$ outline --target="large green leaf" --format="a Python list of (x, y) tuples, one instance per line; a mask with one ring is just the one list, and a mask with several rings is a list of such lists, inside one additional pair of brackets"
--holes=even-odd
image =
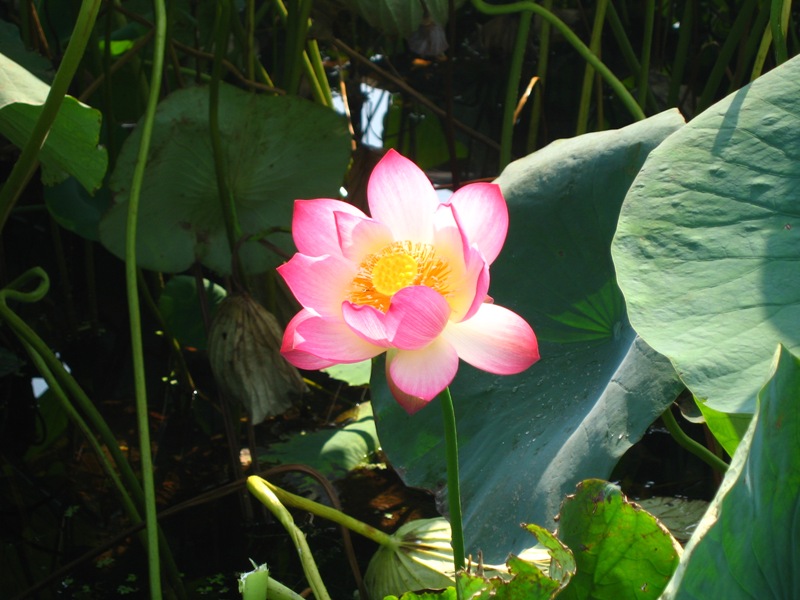
[[(638, 339), (626, 319), (623, 300), (616, 286), (609, 249), (620, 205), (630, 184), (649, 151), (683, 123), (677, 111), (671, 111), (617, 131), (596, 133), (557, 142), (509, 166), (498, 179), (510, 209), (510, 228), (505, 249), (492, 268), (491, 297), (525, 317), (540, 337), (541, 361), (521, 375), (506, 377), (493, 376), (463, 365), (451, 388), (458, 421), (466, 541), (469, 553), (482, 549), (487, 562), (502, 562), (509, 552), (519, 552), (529, 541), (517, 525), (525, 521), (551, 527), (562, 500), (583, 478), (607, 478), (617, 461), (677, 395), (681, 386), (668, 362)], [(443, 492), (445, 473), (440, 410), (437, 401), (410, 417), (398, 406), (389, 393), (380, 370), (371, 380), (381, 446), (407, 483)]]
[(618, 486), (601, 480), (592, 479), (580, 483), (575, 494), (565, 500), (560, 514), (558, 536), (573, 552), (577, 566), (576, 573), (560, 597), (566, 600), (613, 600), (658, 598), (670, 579), (678, 563), (680, 547), (664, 526), (652, 515), (626, 499)]
[(776, 600), (800, 598), (800, 509), (800, 411), (797, 406), (800, 395), (800, 359), (781, 346), (774, 357), (773, 374), (758, 396), (758, 409), (745, 436), (738, 447), (718, 493), (687, 547), (678, 568), (663, 597), (668, 600), (705, 600), (709, 598)]
[(612, 251), (634, 328), (653, 348), (670, 358), (694, 396), (720, 412), (753, 413), (756, 393), (763, 383), (775, 346), (780, 342), (796, 352), (800, 347), (800, 195), (800, 56), (788, 62), (708, 109), (671, 137), (650, 155), (624, 203)]
[[(392, 35), (409, 36), (420, 26), (427, 10), (433, 21), (442, 26), (448, 21), (449, 0), (425, 0), (421, 1), (397, 0), (344, 0), (345, 4), (360, 15), (373, 27), (385, 34)], [(459, 7), (467, 0), (456, 0), (455, 6)]]
[[(219, 124), (229, 188), (232, 195), (243, 234), (262, 239), (290, 254), (293, 249), (289, 233), (294, 199), (337, 196), (351, 151), (346, 121), (333, 111), (296, 97), (259, 95), (223, 85), (220, 90)], [(196, 87), (176, 91), (159, 104), (142, 190), (137, 239), (137, 262), (144, 268), (167, 272), (182, 272), (198, 261), (220, 274), (231, 273), (231, 258), (218, 191), (208, 123), (208, 87)], [(124, 144), (110, 183), (116, 202), (99, 224), (102, 244), (118, 256), (123, 256), (130, 184), (138, 152), (141, 131), (137, 128)], [(260, 272), (279, 265), (285, 258), (255, 239), (241, 244), (239, 251), (246, 272)]]
[[(98, 145), (101, 117), (100, 112), (81, 103), (72, 97), (66, 95), (39, 155), (43, 167), (42, 180), (47, 186), (57, 183), (72, 175), (90, 192), (94, 192), (102, 183), (107, 167), (107, 152)], [(50, 87), (7, 56), (0, 54), (0, 133), (20, 148), (26, 144), (40, 115)]]

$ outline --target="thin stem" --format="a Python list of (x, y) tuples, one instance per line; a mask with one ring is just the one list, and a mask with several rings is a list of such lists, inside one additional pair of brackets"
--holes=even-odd
[[(771, 6), (770, 23), (771, 31), (773, 39), (773, 47), (775, 55), (776, 66), (788, 61), (788, 54), (785, 34), (786, 30), (784, 22), (788, 23), (788, 15), (791, 7), (791, 0), (772, 0)], [(787, 17), (784, 20), (784, 13)]]
[(493, 15), (509, 14), (524, 11), (529, 11), (537, 14), (552, 24), (584, 59), (592, 65), (617, 95), (626, 108), (636, 121), (644, 119), (645, 115), (636, 101), (624, 85), (608, 68), (580, 39), (565, 23), (550, 11), (531, 1), (522, 1), (499, 5), (493, 5), (481, 0), (472, 0), (473, 5), (482, 13)]
[(517, 104), (517, 98), (519, 94), (519, 85), (533, 12), (525, 12), (521, 15), (518, 25), (517, 34), (508, 78), (501, 136), (501, 144), (499, 164), (500, 172), (511, 162), (515, 108)]
[(292, 538), (305, 574), (316, 600), (331, 600), (323, 583), (304, 534), (295, 524), (291, 515), (263, 479), (252, 475), (247, 481), (248, 488), (273, 514), (284, 527)]
[(728, 465), (709, 450), (691, 438), (681, 429), (674, 416), (670, 406), (661, 416), (663, 422), (667, 429), (678, 444), (708, 464), (713, 468), (723, 473), (727, 471)]
[(689, 47), (693, 25), (694, 12), (696, 0), (687, 0), (679, 26), (679, 32), (677, 45), (670, 79), (667, 106), (677, 106), (678, 102), (681, 84), (689, 56)]
[(644, 32), (638, 94), (638, 100), (640, 107), (644, 110), (649, 88), (649, 76), (651, 53), (655, 15), (655, 0), (647, 0), (646, 5)]
[(125, 268), (132, 350), (134, 384), (141, 463), (141, 473), (144, 495), (150, 597), (154, 600), (159, 600), (162, 596), (159, 551), (159, 540), (151, 445), (150, 441), (147, 397), (137, 276), (136, 251), (136, 238), (139, 203), (158, 101), (160, 93), (163, 64), (166, 42), (166, 12), (163, 0), (154, 0), (155, 22), (155, 37), (153, 55), (153, 65), (147, 107), (142, 125), (142, 135), (131, 185), (126, 228)]
[[(537, 74), (540, 79), (534, 91), (534, 98), (528, 135), (527, 146), (527, 151), (530, 153), (536, 149), (543, 105), (543, 97), (547, 79), (547, 72), (550, 50), (550, 37), (551, 26), (549, 22), (542, 18), (539, 39), (539, 53), (537, 63)], [(552, 7), (553, 0), (544, 0), (543, 7), (549, 11)]]
[[(589, 111), (592, 87), (595, 71), (590, 64), (586, 64), (585, 69), (580, 102), (577, 120), (576, 135), (581, 135), (587, 131)], [(595, 17), (590, 42), (590, 49), (595, 55), (600, 56), (602, 32), (609, 0), (599, 0), (595, 9)]]
[[(445, 448), (447, 471), (447, 485), (449, 518), (451, 526), (452, 536), (451, 544), (453, 549), (454, 568), (457, 577), (459, 571), (463, 570), (465, 566), (465, 554), (461, 504), (457, 438), (455, 412), (449, 388), (445, 388), (438, 397), (441, 404), (445, 439)], [(456, 585), (457, 594), (461, 599), (461, 589)]]
[(697, 105), (697, 112), (703, 111), (712, 104), (716, 92), (723, 78), (735, 51), (747, 27), (751, 22), (752, 13), (756, 6), (756, 0), (746, 0), (732, 26), (716, 60)]
[[(49, 279), (45, 271), (39, 267), (34, 267), (24, 273), (0, 291), (0, 320), (6, 323), (23, 344), (38, 356), (48, 371), (41, 374), (47, 378), (48, 373), (72, 399), (104, 443), (107, 453), (111, 455), (120, 472), (121, 476), (139, 510), (144, 506), (144, 495), (140, 484), (133, 470), (120, 449), (116, 438), (106, 422), (97, 410), (94, 404), (45, 342), (19, 317), (8, 307), (7, 300), (13, 300), (25, 303), (37, 302), (45, 296), (49, 288)], [(164, 559), (172, 582), (179, 597), (184, 599), (185, 595), (179, 574), (162, 532), (159, 530)], [(23, 292), (18, 289), (34, 279), (38, 279), (38, 285), (30, 291)]]
[[(265, 486), (282, 502), (287, 505), (303, 510), (336, 523), (375, 542), (380, 545), (390, 547), (397, 547), (398, 543), (395, 538), (386, 533), (355, 519), (336, 509), (288, 492), (257, 476), (250, 476), (248, 480), (248, 487), (253, 491), (254, 487)], [(259, 480), (251, 482), (251, 480)]]
[(8, 178), (0, 191), (0, 232), (2, 231), (14, 205), (38, 166), (38, 155), (45, 142), (48, 133), (58, 113), (71, 82), (80, 62), (89, 39), (101, 4), (101, 0), (84, 0), (81, 5), (75, 27), (38, 119), (32, 130), (31, 135), (24, 147)]

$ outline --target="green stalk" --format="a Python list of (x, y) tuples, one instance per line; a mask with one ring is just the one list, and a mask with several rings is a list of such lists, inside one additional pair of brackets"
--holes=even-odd
[(539, 15), (553, 25), (586, 61), (589, 62), (617, 95), (623, 104), (635, 120), (643, 120), (646, 116), (636, 101), (624, 85), (580, 39), (566, 24), (550, 11), (531, 1), (526, 0), (500, 5), (492, 5), (483, 0), (472, 0), (474, 7), (484, 14), (494, 15), (509, 14), (524, 11), (529, 11)]
[(728, 465), (709, 450), (691, 438), (681, 429), (674, 416), (670, 406), (661, 416), (663, 422), (670, 433), (677, 443), (688, 451), (695, 455), (713, 468), (722, 473), (726, 472)]
[(653, 37), (653, 31), (655, 16), (655, 0), (647, 0), (646, 6), (644, 32), (638, 94), (638, 101), (641, 108), (644, 109), (649, 88), (649, 73), (650, 67), (651, 49)]
[(106, 453), (89, 428), (86, 422), (70, 401), (64, 390), (43, 359), (30, 344), (25, 341), (21, 341), (33, 364), (45, 380), (49, 388), (67, 415), (81, 431), (93, 450), (101, 466), (119, 494), (125, 511), (133, 524), (140, 524), (142, 520), (134, 502), (108, 458)]
[(668, 107), (678, 106), (680, 88), (688, 58), (689, 47), (693, 25), (695, 0), (687, 0), (681, 20), (675, 58), (672, 69), (667, 102)]
[(282, 503), (305, 511), (338, 524), (375, 542), (380, 545), (395, 548), (400, 546), (395, 538), (336, 509), (288, 492), (257, 476), (250, 476), (248, 480), (248, 487), (252, 490), (264, 487), (268, 488)]
[(499, 163), (499, 170), (502, 171), (511, 160), (515, 109), (519, 92), (519, 85), (526, 47), (533, 13), (525, 12), (521, 16), (519, 21), (513, 54), (508, 77), (501, 136), (501, 143)]
[[(0, 291), (0, 320), (4, 321), (25, 346), (33, 351), (41, 360), (41, 364), (47, 369), (47, 373), (40, 371), (47, 380), (48, 373), (58, 385), (69, 394), (100, 438), (117, 466), (125, 485), (131, 494), (137, 507), (144, 507), (144, 495), (137, 477), (119, 448), (117, 440), (105, 421), (87, 395), (44, 341), (18, 316), (7, 305), (8, 299), (26, 303), (37, 302), (45, 296), (49, 288), (49, 279), (45, 271), (39, 267), (34, 267), (24, 273)], [(185, 597), (180, 576), (163, 534), (159, 530), (166, 563), (171, 579), (180, 598)], [(35, 278), (40, 280), (36, 288), (28, 292), (15, 290)]]
[[(447, 470), (447, 486), (449, 515), (452, 534), (451, 544), (453, 549), (454, 568), (457, 582), (457, 573), (465, 568), (465, 555), (461, 503), (458, 452), (455, 412), (449, 388), (445, 388), (438, 396), (441, 405), (445, 438), (445, 450)], [(458, 599), (461, 600), (462, 590), (456, 585)]]
[[(739, 89), (747, 82), (743, 81), (748, 73), (747, 65), (751, 64), (755, 65), (758, 60), (758, 47), (763, 36), (765, 28), (769, 29), (770, 7), (763, 5), (760, 10), (752, 26), (743, 50), (741, 60), (728, 89), (728, 93), (732, 93)], [(764, 56), (765, 58), (767, 53), (765, 50)], [(763, 58), (761, 63), (763, 66)]]
[(788, 61), (788, 54), (785, 34), (787, 29), (783, 22), (788, 23), (788, 18), (791, 8), (791, 0), (772, 0), (771, 5), (770, 22), (770, 26), (773, 39), (773, 47), (775, 55), (776, 66)]
[(617, 42), (620, 51), (629, 69), (635, 74), (639, 74), (640, 70), (640, 65), (639, 60), (627, 35), (625, 28), (613, 3), (609, 3), (606, 14), (607, 20), (613, 34)]
[(306, 60), (314, 73), (315, 77), (313, 82), (316, 89), (314, 92), (315, 100), (319, 103), (332, 108), (333, 106), (333, 99), (331, 90), (328, 81), (317, 40), (313, 39), (308, 41), (307, 50), (305, 54)]
[(252, 475), (247, 481), (248, 488), (272, 513), (284, 527), (292, 538), (307, 579), (316, 600), (331, 600), (323, 583), (304, 534), (295, 524), (291, 515), (263, 479)]
[(287, 37), (286, 46), (286, 60), (284, 69), (283, 88), (290, 94), (296, 94), (299, 89), (301, 73), (301, 67), (305, 53), (306, 37), (312, 2), (311, 0), (288, 0), (288, 14), (286, 22)]
[[(219, 93), (223, 59), (227, 45), (230, 20), (231, 5), (230, 0), (221, 0), (217, 3), (215, 40), (214, 49), (214, 60), (212, 68), (212, 76), (209, 88), (209, 127), (218, 191), (229, 247), (231, 252), (232, 260), (237, 261), (236, 254), (236, 245), (242, 234), (238, 220), (235, 202), (228, 184), (226, 166), (219, 125)], [(240, 269), (234, 269), (235, 273), (243, 274)]]
[(137, 280), (136, 244), (139, 204), (144, 174), (148, 156), (155, 115), (160, 93), (166, 41), (166, 14), (164, 0), (154, 0), (155, 24), (155, 34), (152, 71), (147, 106), (142, 125), (142, 135), (131, 184), (126, 229), (125, 258), (125, 269), (130, 325), (134, 383), (141, 463), (141, 473), (144, 495), (150, 599), (161, 600), (162, 594), (159, 552), (159, 540), (151, 445), (150, 441), (147, 400), (139, 299)]
[(698, 102), (697, 107), (698, 112), (705, 110), (711, 103), (735, 51), (747, 27), (751, 21), (752, 13), (756, 6), (756, 0), (746, 0), (737, 17), (722, 47)]
[(38, 156), (62, 103), (81, 60), (95, 22), (102, 0), (83, 0), (71, 37), (40, 114), (29, 138), (3, 187), (0, 191), (0, 232), (1, 232), (17, 200), (38, 166)]
[[(534, 92), (534, 100), (531, 112), (531, 120), (528, 134), (527, 147), (528, 154), (532, 152), (536, 149), (543, 104), (544, 87), (546, 84), (548, 63), (550, 50), (551, 26), (549, 22), (543, 19), (541, 23), (539, 42), (539, 53), (537, 63), (537, 69), (540, 80), (535, 87)], [(548, 10), (552, 9), (553, 0), (544, 0), (543, 7)]]
[[(585, 65), (585, 69), (578, 114), (576, 129), (576, 135), (581, 135), (587, 131), (589, 110), (590, 106), (592, 87), (595, 72), (590, 63)], [(602, 33), (606, 12), (609, 2), (608, 0), (598, 0), (595, 12), (595, 18), (591, 35), (589, 48), (594, 55), (600, 56)]]
[[(301, 49), (302, 58), (301, 62), (306, 79), (310, 86), (312, 94), (316, 102), (327, 106), (332, 107), (332, 94), (328, 84), (317, 43), (313, 40), (309, 42), (310, 57), (308, 51)], [(282, 0), (274, 0), (279, 15), (285, 27), (290, 31), (290, 25), (289, 12)], [(306, 31), (308, 26), (306, 23)], [(303, 35), (305, 38), (305, 31)]]

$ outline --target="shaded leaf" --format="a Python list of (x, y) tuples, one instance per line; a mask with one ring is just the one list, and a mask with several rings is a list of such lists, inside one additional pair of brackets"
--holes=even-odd
[[(181, 345), (203, 350), (207, 348), (207, 336), (200, 304), (201, 300), (197, 287), (197, 281), (193, 276), (179, 275), (170, 278), (165, 285), (158, 300), (159, 311), (164, 320), (169, 333), (177, 339)], [(209, 309), (209, 318), (213, 319), (217, 308), (225, 298), (227, 294), (224, 288), (204, 278), (203, 285)]]
[[(220, 89), (219, 119), (228, 182), (243, 235), (257, 238), (240, 245), (239, 251), (245, 270), (252, 273), (276, 267), (285, 257), (258, 242), (264, 240), (288, 256), (293, 249), (289, 230), (295, 198), (336, 197), (350, 156), (349, 135), (344, 119), (330, 110), (297, 97), (257, 95), (224, 85)], [(158, 105), (148, 164), (143, 182), (137, 237), (137, 262), (144, 268), (168, 272), (182, 272), (198, 261), (220, 274), (231, 273), (231, 257), (218, 192), (208, 126), (208, 89), (202, 86), (175, 91)], [(104, 245), (119, 257), (123, 256), (129, 190), (141, 133), (138, 127), (124, 143), (110, 183), (115, 203), (100, 223), (100, 237)]]
[(340, 428), (323, 429), (309, 433), (302, 432), (293, 436), (285, 442), (279, 442), (271, 445), (268, 453), (260, 457), (262, 461), (282, 463), (298, 463), (310, 466), (332, 479), (338, 479), (354, 468), (365, 463), (370, 455), (380, 448), (375, 429), (371, 403), (363, 403), (353, 410), (352, 421)]

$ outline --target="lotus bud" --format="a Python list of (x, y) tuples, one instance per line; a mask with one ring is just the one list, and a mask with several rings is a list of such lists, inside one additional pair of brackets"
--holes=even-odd
[(210, 327), (208, 343), (208, 352), (212, 371), (217, 385), (224, 394), (242, 403), (246, 409), (253, 424), (257, 424), (269, 417), (283, 413), (292, 406), (292, 395), (302, 393), (306, 387), (297, 369), (288, 363), (280, 354), (282, 331), (275, 317), (247, 294), (234, 294), (226, 298), (220, 305)]

